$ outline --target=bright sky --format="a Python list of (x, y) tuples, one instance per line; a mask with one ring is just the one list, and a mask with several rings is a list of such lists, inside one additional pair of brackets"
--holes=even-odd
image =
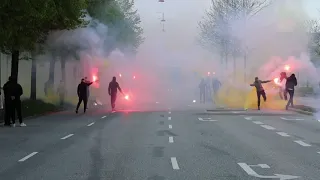
[[(183, 41), (185, 42), (184, 45), (188, 44), (192, 44), (194, 40), (198, 33), (198, 21), (200, 21), (205, 12), (206, 9), (210, 8), (210, 4), (211, 0), (167, 0), (163, 3), (159, 3), (158, 0), (135, 0), (136, 6), (137, 7), (141, 17), (142, 23), (145, 32), (146, 44), (149, 40), (150, 44), (158, 39), (168, 39), (173, 40), (166, 43), (173, 44)], [(304, 5), (305, 11), (310, 17), (314, 18), (319, 17), (320, 19), (320, 14), (318, 10), (320, 10), (320, 0), (297, 0), (298, 1), (302, 1)], [(162, 16), (163, 11), (165, 16), (166, 21), (165, 25), (166, 33), (162, 33), (162, 26), (160, 22)], [(296, 0), (287, 0), (285, 1), (291, 2)], [(162, 36), (166, 38), (158, 38)]]

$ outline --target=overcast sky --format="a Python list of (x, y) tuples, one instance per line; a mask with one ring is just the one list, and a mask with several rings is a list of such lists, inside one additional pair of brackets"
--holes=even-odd
[[(159, 3), (158, 0), (135, 0), (136, 6), (138, 10), (141, 17), (142, 23), (145, 33), (146, 40), (146, 44), (152, 43), (158, 39), (169, 39), (168, 43), (173, 45), (173, 47), (175, 43), (181, 43), (182, 39), (184, 41), (183, 45), (194, 43), (194, 39), (197, 35), (198, 31), (198, 21), (202, 18), (204, 14), (206, 9), (210, 8), (210, 4), (211, 0), (167, 0), (163, 3)], [(320, 15), (318, 9), (320, 9), (320, 0), (302, 0), (305, 12), (310, 16), (314, 18)], [(166, 32), (165, 34), (161, 32), (162, 26), (160, 22), (162, 15), (160, 12), (164, 12), (166, 22), (165, 26)], [(294, 0), (286, 0), (289, 1), (296, 1)]]

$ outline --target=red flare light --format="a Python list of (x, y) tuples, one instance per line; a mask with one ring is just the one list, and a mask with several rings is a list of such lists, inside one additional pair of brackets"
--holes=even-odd
[(289, 65), (285, 65), (284, 68), (284, 70), (289, 71), (290, 70), (290, 66)]
[(93, 75), (92, 78), (94, 83), (95, 82), (97, 81), (97, 76)]
[(122, 77), (122, 74), (120, 72), (119, 76)]
[(210, 73), (210, 72), (208, 72), (207, 74), (209, 77)]
[(129, 95), (125, 95), (125, 99), (128, 100), (129, 100)]
[(278, 78), (274, 78), (274, 83), (278, 85), (280, 85), (280, 79)]
[(135, 77), (137, 76), (133, 76), (133, 79), (137, 78)]

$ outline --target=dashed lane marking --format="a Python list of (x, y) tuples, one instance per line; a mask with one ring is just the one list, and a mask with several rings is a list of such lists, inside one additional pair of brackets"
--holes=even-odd
[(93, 125), (95, 123), (93, 122), (87, 125), (89, 127)]
[(172, 129), (172, 125), (169, 125), (169, 129)]
[(262, 127), (268, 130), (274, 130), (277, 129), (273, 127), (268, 125), (259, 125)]
[(38, 153), (39, 152), (32, 152), (32, 153), (26, 156), (19, 160), (19, 162), (21, 162), (25, 161)]
[(75, 134), (70, 134), (66, 136), (61, 138), (63, 140), (64, 140), (74, 135)]
[(169, 143), (173, 143), (174, 142), (173, 137), (170, 136), (169, 139)]
[(101, 117), (102, 119), (107, 117), (108, 116), (103, 116)]
[(179, 170), (180, 169), (177, 161), (176, 157), (171, 157), (171, 161), (172, 167), (174, 170)]
[(254, 124), (263, 125), (263, 123), (259, 121), (253, 121)]
[(293, 141), (300, 145), (306, 147), (310, 147), (311, 145), (304, 142), (300, 140), (296, 141)]
[(290, 135), (286, 134), (288, 133), (282, 132), (277, 132), (278, 135), (285, 137), (290, 137)]
[(171, 120), (171, 117), (168, 117), (168, 120)]

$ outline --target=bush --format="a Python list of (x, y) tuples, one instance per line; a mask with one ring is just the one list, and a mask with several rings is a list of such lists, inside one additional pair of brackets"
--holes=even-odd
[(53, 104), (44, 102), (45, 101), (39, 100), (32, 100), (28, 99), (22, 101), (22, 115), (23, 117), (27, 117), (31, 116), (44, 114), (50, 112), (55, 112), (61, 110), (61, 108)]

